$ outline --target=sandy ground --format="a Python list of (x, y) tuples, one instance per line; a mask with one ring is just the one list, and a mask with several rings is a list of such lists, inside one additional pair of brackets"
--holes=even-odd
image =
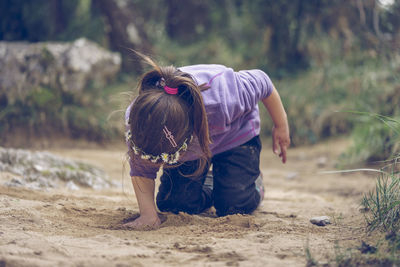
[[(363, 215), (359, 211), (362, 194), (371, 189), (375, 182), (374, 178), (361, 173), (343, 174), (320, 174), (325, 170), (333, 170), (336, 158), (347, 147), (348, 141), (336, 140), (310, 147), (297, 148), (289, 150), (288, 164), (283, 165), (266, 144), (262, 156), (262, 165), (266, 195), (261, 207), (252, 215), (234, 215), (217, 218), (212, 211), (202, 215), (172, 214), (162, 214), (162, 227), (154, 231), (129, 231), (120, 227), (121, 223), (138, 215), (138, 207), (127, 173), (128, 166), (124, 166), (124, 148), (120, 146), (100, 149), (50, 149), (52, 153), (94, 164), (102, 168), (114, 179), (124, 182), (124, 187), (105, 191), (85, 190), (76, 191), (56, 190), (46, 192), (12, 188), (0, 187), (0, 266), (226, 266), (306, 266), (305, 248), (309, 248), (314, 258), (323, 263), (333, 257), (336, 243), (343, 247), (360, 244), (365, 235)], [(310, 218), (322, 215), (330, 216), (332, 224), (323, 227), (310, 224)]]

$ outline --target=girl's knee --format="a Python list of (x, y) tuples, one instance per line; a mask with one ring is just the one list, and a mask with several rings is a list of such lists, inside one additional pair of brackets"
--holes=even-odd
[(249, 214), (253, 212), (259, 205), (261, 201), (261, 197), (257, 190), (254, 190), (253, 192), (245, 197), (239, 199), (233, 195), (229, 194), (225, 195), (221, 195), (215, 198), (214, 199), (214, 205), (216, 209), (217, 216), (224, 216), (234, 214)]
[(166, 197), (158, 194), (156, 199), (156, 203), (158, 208), (161, 212), (171, 212), (176, 214), (180, 212), (185, 212), (191, 214), (197, 214), (202, 212), (206, 209), (211, 207), (212, 203), (211, 196), (205, 192), (201, 192), (186, 198), (183, 196), (179, 197), (173, 196)]

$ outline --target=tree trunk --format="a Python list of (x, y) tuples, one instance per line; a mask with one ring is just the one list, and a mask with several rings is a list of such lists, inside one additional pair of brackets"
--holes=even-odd
[(166, 30), (169, 37), (180, 42), (188, 44), (192, 43), (202, 38), (208, 34), (209, 29), (211, 26), (209, 11), (209, 4), (207, 1), (197, 0), (187, 0), (183, 1), (179, 0), (169, 0), (166, 1), (168, 9), (166, 24)]
[(152, 50), (146, 34), (141, 26), (140, 27), (136, 21), (137, 16), (133, 4), (127, 3), (126, 1), (114, 0), (93, 0), (93, 1), (105, 18), (109, 27), (108, 35), (110, 48), (115, 51), (121, 53), (122, 59), (122, 70), (125, 72), (134, 72), (138, 73), (142, 71), (142, 66), (140, 61), (137, 57), (131, 50), (132, 49), (144, 53), (148, 53)]

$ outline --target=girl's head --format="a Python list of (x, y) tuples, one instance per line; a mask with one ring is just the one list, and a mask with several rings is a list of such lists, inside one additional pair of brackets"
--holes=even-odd
[(201, 148), (201, 158), (206, 159), (210, 158), (208, 127), (206, 114), (201, 93), (201, 86), (198, 86), (190, 75), (179, 70), (172, 66), (164, 67), (159, 67), (149, 58), (142, 55), (141, 57), (154, 68), (143, 75), (139, 83), (139, 94), (136, 98), (131, 108), (128, 124), (130, 132), (128, 137), (129, 153), (132, 160), (135, 156), (147, 160), (149, 164), (153, 163), (159, 165), (163, 164), (167, 166), (176, 163), (180, 156), (186, 149), (193, 137), (198, 139), (199, 144)]

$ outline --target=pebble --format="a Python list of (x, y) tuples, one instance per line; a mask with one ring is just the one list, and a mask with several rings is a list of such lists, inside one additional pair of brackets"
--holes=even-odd
[(319, 157), (317, 160), (317, 166), (320, 168), (322, 168), (326, 166), (328, 162), (328, 161), (327, 157), (321, 156), (323, 157)]
[(317, 216), (319, 217), (314, 217), (310, 219), (310, 222), (313, 224), (320, 226), (326, 226), (327, 224), (331, 224), (330, 219), (328, 216)]

